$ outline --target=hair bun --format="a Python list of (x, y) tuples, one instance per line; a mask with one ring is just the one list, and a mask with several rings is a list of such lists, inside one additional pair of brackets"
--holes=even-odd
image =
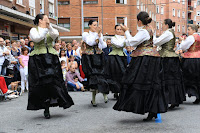
[(176, 26), (175, 25), (175, 22), (172, 22), (172, 27)]
[(147, 23), (151, 23), (152, 22), (152, 18), (148, 17), (147, 19)]

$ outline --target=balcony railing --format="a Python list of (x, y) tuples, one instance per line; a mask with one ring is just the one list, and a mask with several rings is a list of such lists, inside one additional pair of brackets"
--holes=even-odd
[(189, 5), (188, 10), (193, 11), (193, 7), (191, 5), (190, 7)]

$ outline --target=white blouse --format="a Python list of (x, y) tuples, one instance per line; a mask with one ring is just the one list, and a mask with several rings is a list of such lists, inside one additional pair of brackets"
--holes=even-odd
[(88, 32), (84, 32), (82, 35), (82, 40), (90, 46), (92, 46), (96, 45), (96, 41), (95, 43), (96, 39), (99, 39), (99, 42), (98, 47), (101, 49), (108, 47), (107, 46), (106, 42), (103, 41), (103, 37), (102, 33), (100, 38), (98, 35), (98, 33), (89, 31), (89, 34)]
[(137, 47), (139, 45), (143, 42), (150, 39), (150, 37), (149, 32), (145, 29), (138, 29), (138, 30), (137, 34), (133, 37), (131, 36), (129, 31), (127, 30), (125, 33), (125, 34), (127, 38), (127, 44), (125, 45), (130, 46)]
[[(192, 35), (189, 36), (184, 40), (181, 42), (180, 46), (179, 46), (181, 50), (185, 51), (189, 49), (191, 46), (192, 45), (194, 44), (195, 40), (194, 36)], [(195, 32), (194, 34), (196, 34)]]
[(41, 41), (45, 38), (47, 33), (49, 33), (50, 37), (54, 40), (59, 36), (59, 34), (58, 30), (53, 28), (51, 25), (51, 23), (49, 27), (50, 28), (42, 28), (38, 26), (38, 31), (36, 28), (32, 28), (30, 31), (30, 39), (35, 42), (37, 43)]
[(111, 43), (117, 47), (118, 48), (124, 47), (124, 45), (126, 42), (126, 40), (124, 36), (116, 35), (115, 36), (111, 38)]
[(168, 42), (175, 37), (173, 36), (172, 32), (168, 31), (171, 29), (169, 29), (167, 30), (159, 37), (158, 38), (154, 37), (153, 40), (153, 44), (157, 46), (160, 46)]

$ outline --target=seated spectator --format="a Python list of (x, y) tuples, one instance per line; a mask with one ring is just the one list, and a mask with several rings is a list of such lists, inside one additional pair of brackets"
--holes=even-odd
[(78, 92), (79, 91), (85, 91), (83, 84), (80, 83), (77, 76), (74, 76), (73, 78), (75, 83), (78, 84), (79, 88), (76, 88)]
[(0, 76), (0, 89), (4, 96), (5, 96), (9, 99), (17, 98), (19, 96), (17, 95), (16, 94), (16, 93), (10, 90), (8, 90), (4, 77)]
[(63, 59), (61, 62), (61, 67), (63, 75), (64, 82), (66, 79), (66, 74), (68, 70), (68, 66), (67, 68), (66, 63)]
[(75, 55), (75, 52), (72, 48), (72, 44), (71, 43), (67, 43), (67, 49), (66, 54), (69, 59), (70, 54), (71, 55)]
[(68, 69), (70, 69), (70, 65), (74, 64), (75, 65), (75, 69), (78, 71), (79, 71), (78, 68), (78, 64), (75, 60), (75, 57), (72, 55), (71, 54), (69, 58)]
[(12, 91), (17, 92), (18, 95), (19, 93), (17, 89), (20, 82), (21, 81), (15, 81), (14, 78), (14, 72), (10, 71), (8, 74), (8, 77), (5, 77), (6, 84), (9, 90), (11, 89)]
[(34, 42), (33, 41), (29, 41), (28, 46), (30, 50), (30, 54), (34, 49)]
[(78, 85), (79, 84), (75, 82), (73, 78), (75, 76), (77, 76), (80, 82), (83, 82), (84, 80), (76, 70), (75, 66), (73, 63), (70, 67), (69, 71), (66, 73), (66, 82), (65, 80), (66, 85), (68, 88), (68, 90), (74, 90), (82, 88)]

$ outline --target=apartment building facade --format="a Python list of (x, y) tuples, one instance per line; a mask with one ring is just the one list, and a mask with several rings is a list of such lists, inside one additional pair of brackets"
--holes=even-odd
[[(152, 26), (156, 27), (156, 0), (155, 1), (149, 0), (116, 0), (83, 0), (83, 6), (84, 26), (84, 30), (85, 32), (89, 31), (88, 22), (90, 19), (97, 20), (100, 26), (101, 24), (103, 28), (103, 35), (108, 37), (114, 35), (114, 26), (117, 24), (121, 24), (121, 23), (126, 25), (129, 27), (132, 34), (133, 36), (137, 31), (137, 14), (141, 11), (146, 11), (152, 15), (150, 15), (153, 19)], [(70, 32), (65, 32), (61, 33), (61, 37), (60, 38), (67, 41), (70, 41), (74, 39), (81, 40), (82, 30), (82, 22), (81, 9), (82, 11), (81, 4), (81, 0), (58, 0), (58, 23), (59, 25), (64, 27), (70, 29)]]
[(30, 29), (36, 25), (33, 24), (33, 20), (34, 20), (36, 15), (40, 13), (43, 13), (49, 16), (52, 26), (56, 28), (60, 31), (69, 31), (61, 26), (57, 26), (57, 1), (55, 0), (0, 0), (0, 37), (2, 37), (6, 39), (18, 40), (19, 39), (28, 37)]
[(188, 32), (187, 31), (187, 14), (188, 8), (187, 10), (188, 4), (186, 0), (157, 0), (156, 14), (157, 14), (156, 30), (157, 36), (159, 36), (161, 35), (163, 31), (162, 27), (164, 23), (164, 20), (170, 18), (168, 19), (172, 19), (173, 22), (176, 22), (176, 24), (174, 28), (175, 31), (175, 35), (178, 37), (184, 33)]

